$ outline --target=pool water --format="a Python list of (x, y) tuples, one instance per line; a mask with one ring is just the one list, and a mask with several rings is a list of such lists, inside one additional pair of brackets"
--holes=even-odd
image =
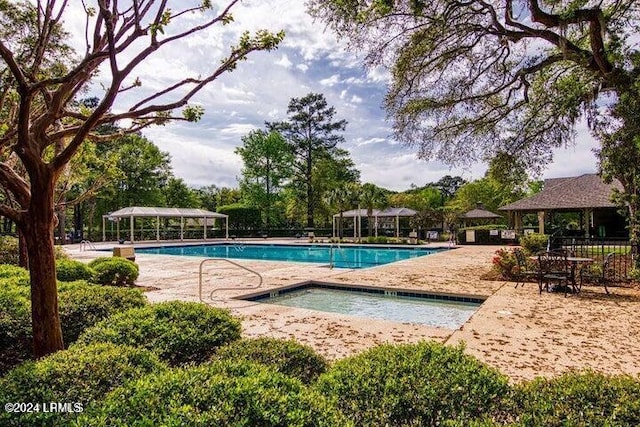
[(370, 247), (364, 246), (351, 246), (335, 247), (315, 245), (281, 245), (247, 244), (235, 243), (237, 244), (223, 244), (145, 248), (136, 248), (136, 252), (141, 253), (226, 258), (278, 261), (309, 262), (313, 263), (330, 264), (333, 260), (333, 266), (339, 268), (351, 268), (356, 269), (376, 266), (398, 261), (432, 254), (446, 249)]
[(350, 291), (333, 289), (315, 288), (311, 287), (257, 300), (265, 303), (316, 310), (377, 319), (421, 324), (450, 329), (458, 329), (467, 321), (480, 306), (480, 301), (470, 302), (442, 299), (434, 300), (434, 296), (426, 297), (419, 297), (399, 296), (392, 294), (372, 294), (360, 291)]

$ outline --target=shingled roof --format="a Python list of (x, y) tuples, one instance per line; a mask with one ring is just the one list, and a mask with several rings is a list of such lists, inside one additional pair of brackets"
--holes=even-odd
[(527, 211), (573, 209), (598, 208), (608, 208), (617, 206), (611, 201), (611, 196), (614, 189), (623, 190), (621, 185), (617, 180), (610, 184), (605, 184), (597, 174), (585, 174), (577, 177), (556, 178), (545, 180), (543, 190), (532, 196), (499, 208), (502, 211)]
[(478, 203), (476, 208), (465, 213), (459, 216), (460, 218), (467, 219), (491, 219), (502, 218), (501, 216), (485, 209), (481, 203)]

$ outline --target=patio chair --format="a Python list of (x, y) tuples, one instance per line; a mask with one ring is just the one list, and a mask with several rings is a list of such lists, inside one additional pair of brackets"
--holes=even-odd
[(611, 253), (607, 254), (602, 264), (590, 265), (580, 270), (580, 282), (586, 282), (596, 284), (603, 284), (607, 296), (610, 292), (607, 286), (607, 282), (615, 282), (618, 277), (616, 266), (616, 262), (620, 255), (621, 254)]
[(524, 286), (525, 282), (528, 279), (534, 278), (539, 279), (539, 271), (534, 270), (530, 270), (527, 264), (527, 258), (522, 250), (516, 247), (513, 252), (516, 259), (517, 265), (516, 283), (515, 288), (516, 288), (520, 285)]
[(539, 280), (539, 289), (540, 295), (545, 288), (549, 292), (558, 287), (565, 287), (565, 298), (568, 293), (570, 282), (572, 287), (572, 291), (577, 293), (577, 290), (572, 281), (570, 268), (567, 259), (566, 252), (557, 252), (551, 251), (538, 254), (538, 259), (540, 271)]

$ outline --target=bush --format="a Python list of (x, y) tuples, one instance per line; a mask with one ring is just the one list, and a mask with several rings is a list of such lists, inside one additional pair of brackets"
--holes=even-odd
[(517, 417), (516, 425), (528, 426), (640, 426), (640, 380), (627, 376), (609, 376), (589, 371), (580, 373), (571, 372), (552, 379), (538, 379), (515, 387), (514, 401), (516, 405), (514, 413)]
[(88, 267), (92, 269), (95, 269), (95, 267), (102, 263), (107, 262), (113, 259), (113, 257), (109, 256), (104, 256), (102, 257), (98, 257), (92, 260), (88, 263)]
[(526, 254), (530, 255), (534, 255), (544, 250), (546, 250), (549, 238), (550, 237), (544, 234), (534, 233), (520, 235), (519, 242)]
[(518, 270), (517, 261), (515, 255), (512, 251), (505, 249), (500, 249), (496, 251), (492, 260), (493, 268), (499, 275), (501, 279), (507, 280), (511, 280), (515, 278), (517, 274)]
[(507, 378), (470, 356), (464, 354), (462, 346), (448, 347), (434, 342), (425, 342), (419, 344), (394, 346), (384, 345), (374, 348), (359, 355), (339, 361), (326, 373), (319, 377), (316, 387), (324, 395), (328, 397), (358, 426), (439, 425), (450, 420), (463, 424), (498, 410), (509, 390)]
[(64, 343), (68, 345), (76, 341), (81, 333), (89, 327), (110, 316), (130, 309), (144, 307), (147, 303), (146, 298), (140, 289), (128, 288), (106, 287), (91, 285), (81, 282), (60, 284), (59, 303), (59, 312), (62, 325)]
[(311, 348), (292, 340), (281, 340), (273, 338), (259, 338), (255, 339), (245, 339), (239, 340), (220, 348), (213, 357), (220, 360), (246, 360), (263, 364), (285, 375), (297, 378), (307, 384), (314, 382), (320, 374), (324, 373), (328, 367), (326, 359), (319, 355)]
[(16, 265), (2, 264), (0, 267), (0, 282), (5, 286), (17, 285), (18, 286), (29, 286), (30, 282), (30, 277), (29, 272), (25, 269)]
[(69, 259), (67, 260), (60, 260), (56, 262), (56, 276), (57, 280), (62, 281), (91, 280), (94, 273), (87, 265), (79, 261)]
[(18, 239), (14, 237), (10, 236), (0, 236), (0, 264), (4, 264), (19, 265), (19, 252)]
[(76, 426), (121, 426), (144, 425), (225, 427), (230, 426), (350, 426), (349, 421), (345, 419), (324, 399), (316, 393), (306, 388), (300, 381), (285, 376), (260, 365), (244, 362), (220, 362), (186, 369), (176, 369), (162, 373), (149, 375), (115, 390), (98, 406), (94, 407), (77, 419)]
[(240, 338), (240, 322), (231, 316), (228, 311), (212, 307), (199, 303), (174, 301), (170, 302), (155, 304), (117, 314), (97, 324), (83, 333), (77, 341), (81, 343), (109, 342), (143, 347), (158, 353), (162, 359), (174, 366), (193, 362), (200, 363), (210, 358), (218, 347)]
[(31, 313), (28, 287), (0, 286), (0, 375), (12, 367), (30, 358), (32, 353), (31, 348), (32, 335), (31, 322)]
[[(140, 290), (127, 288), (100, 287), (82, 282), (60, 282), (59, 287), (59, 313), (62, 325), (63, 338), (66, 345), (73, 343), (84, 329), (117, 312), (145, 305), (146, 299)], [(29, 287), (0, 286), (0, 374), (25, 360), (32, 358), (32, 331)]]
[(106, 260), (101, 260), (95, 264), (95, 262), (89, 263), (89, 267), (95, 271), (93, 279), (96, 283), (104, 285), (113, 285), (118, 286), (133, 285), (139, 274), (139, 270), (137, 264), (124, 258), (118, 257), (113, 257)]
[(40, 411), (36, 412), (11, 413), (4, 411), (0, 412), (0, 425), (7, 426), (48, 425), (52, 426), (65, 424), (79, 412), (97, 403), (109, 391), (123, 384), (127, 381), (149, 373), (166, 370), (166, 365), (159, 361), (156, 355), (146, 350), (103, 343), (85, 347), (80, 347), (58, 352), (37, 361), (29, 361), (14, 369), (0, 380), (0, 402), (25, 402), (40, 403), (55, 402), (79, 404), (71, 407), (76, 411), (61, 413)]

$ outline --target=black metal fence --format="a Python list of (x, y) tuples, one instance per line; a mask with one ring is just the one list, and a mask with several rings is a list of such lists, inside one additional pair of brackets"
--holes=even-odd
[(618, 279), (625, 280), (630, 278), (630, 273), (633, 267), (633, 253), (638, 253), (638, 247), (634, 252), (629, 239), (621, 239), (609, 238), (599, 239), (572, 237), (551, 237), (550, 244), (550, 249), (556, 249), (560, 248), (565, 249), (574, 256), (578, 257), (593, 258), (593, 265), (602, 265), (609, 254), (616, 254), (609, 258), (608, 270)]

